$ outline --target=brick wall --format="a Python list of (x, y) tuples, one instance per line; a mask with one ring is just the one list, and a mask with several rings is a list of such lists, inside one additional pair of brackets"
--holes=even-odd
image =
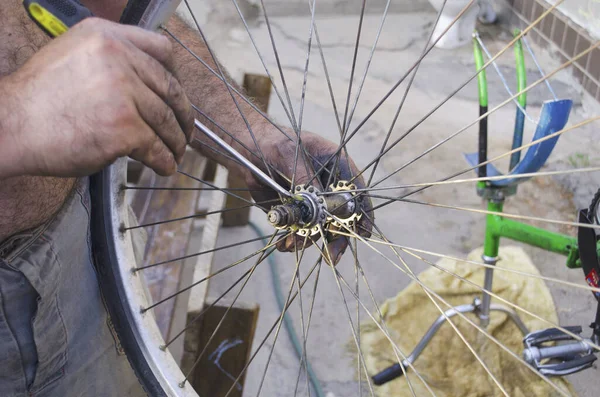
[[(563, 63), (595, 44), (596, 40), (592, 38), (590, 34), (557, 9), (555, 9), (533, 28), (528, 37), (534, 42), (541, 46), (550, 46), (557, 51)], [(572, 68), (574, 76), (578, 79), (586, 91), (600, 102), (600, 49), (596, 48), (576, 61)], [(508, 3), (512, 5), (513, 13), (510, 23), (516, 26), (525, 26), (537, 19), (552, 5), (542, 0), (509, 0)]]

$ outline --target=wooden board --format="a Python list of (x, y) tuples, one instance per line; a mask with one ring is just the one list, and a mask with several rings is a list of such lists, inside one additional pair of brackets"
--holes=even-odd
[[(136, 190), (131, 205), (139, 224), (146, 224), (190, 215), (194, 214), (200, 191), (194, 190), (179, 191), (169, 190)], [(188, 244), (192, 229), (193, 219), (171, 222), (144, 228), (147, 235), (147, 239), (143, 254), (143, 259), (137, 266), (144, 266), (181, 257), (187, 254)], [(178, 291), (181, 285), (187, 285), (190, 280), (181, 280), (183, 262), (179, 260), (173, 262), (143, 270), (143, 274), (146, 279), (148, 289), (153, 302), (163, 299)], [(193, 188), (201, 187), (199, 182), (180, 174), (169, 177), (160, 177), (147, 168), (142, 171), (138, 185), (144, 187), (170, 187)], [(164, 338), (168, 340), (177, 299), (171, 299), (154, 308), (154, 313), (160, 330)], [(192, 175), (201, 176), (207, 160), (195, 152), (186, 152), (186, 157), (182, 164), (182, 170)]]
[[(177, 316), (181, 313), (185, 315), (184, 324), (190, 324), (185, 334), (181, 357), (181, 367), (185, 374), (193, 365), (197, 357), (201, 321), (192, 322), (204, 308), (209, 281), (205, 281), (192, 288), (186, 296), (187, 307), (185, 311), (176, 311)], [(211, 250), (216, 247), (221, 219), (221, 213), (209, 215), (202, 220), (202, 231), (198, 243), (193, 244), (199, 252)], [(212, 273), (212, 264), (215, 252), (208, 252), (207, 254), (192, 258), (196, 262), (189, 268), (193, 269), (192, 282), (196, 283), (205, 278)], [(226, 195), (218, 190), (202, 196), (198, 203), (197, 212), (205, 213), (223, 209)], [(217, 164), (214, 173), (214, 186), (225, 187), (228, 175), (227, 169)]]
[[(260, 110), (266, 113), (268, 108), (271, 91), (271, 85), (270, 80), (267, 76), (254, 74), (244, 74), (243, 88)], [(250, 207), (242, 209), (228, 212), (223, 214), (223, 227), (238, 226), (247, 225), (249, 221)], [(246, 188), (246, 184), (244, 180), (234, 173), (230, 173), (227, 186), (231, 188)], [(226, 208), (234, 208), (244, 206), (246, 202), (228, 195), (226, 203)], [(246, 199), (251, 199), (250, 193), (245, 191), (236, 191), (236, 194)]]
[[(195, 390), (202, 396), (221, 397), (226, 396), (234, 381), (246, 365), (251, 353), (251, 347), (254, 336), (259, 310), (257, 305), (248, 306), (238, 303), (232, 307), (212, 341), (208, 343), (213, 332), (223, 317), (229, 306), (226, 302), (221, 305), (216, 305), (206, 312), (201, 318), (200, 331), (196, 333), (198, 354), (208, 345), (204, 354), (195, 368), (190, 381)], [(242, 397), (245, 372), (229, 395), (229, 397)]]

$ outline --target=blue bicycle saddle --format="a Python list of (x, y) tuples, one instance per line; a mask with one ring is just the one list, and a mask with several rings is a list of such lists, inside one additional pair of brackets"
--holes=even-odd
[[(507, 174), (505, 179), (501, 179), (489, 181), (489, 185), (500, 187), (512, 185), (522, 182), (529, 178), (510, 178), (511, 175), (516, 175), (537, 172), (543, 165), (550, 155), (559, 137), (557, 136), (533, 145), (528, 148), (527, 152), (520, 162)], [(572, 104), (572, 100), (564, 99), (566, 100), (554, 100), (543, 102), (540, 118), (533, 138), (533, 142), (563, 129), (568, 120)], [(479, 163), (478, 152), (465, 154), (464, 155), (468, 163), (474, 168)], [(492, 164), (486, 164), (487, 175), (491, 177), (504, 175)]]

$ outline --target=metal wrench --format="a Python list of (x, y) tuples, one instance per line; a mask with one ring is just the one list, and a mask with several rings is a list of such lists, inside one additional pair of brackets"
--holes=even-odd
[(266, 174), (235, 149), (223, 140), (214, 132), (207, 127), (202, 123), (196, 119), (194, 121), (195, 127), (203, 133), (220, 147), (239, 161), (247, 168), (258, 178), (280, 194), (286, 197), (294, 197), (291, 193)]

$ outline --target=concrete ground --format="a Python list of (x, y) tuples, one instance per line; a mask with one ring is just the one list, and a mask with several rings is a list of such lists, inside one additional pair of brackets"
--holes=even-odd
[[(347, 313), (331, 270), (324, 266), (320, 274), (308, 341), (308, 357), (328, 396), (358, 396), (356, 361)], [(484, 215), (397, 202), (376, 212), (377, 224), (390, 240), (403, 245), (461, 257), (483, 243)], [(377, 102), (414, 62), (422, 51), (436, 15), (421, 1), (388, 15), (353, 120), (353, 125), (364, 118)], [(470, 46), (452, 51), (433, 49), (420, 68), (391, 137), (398, 137), (469, 77), (475, 69)], [(582, 173), (557, 177), (540, 177), (521, 185), (517, 196), (508, 200), (505, 212), (562, 220), (575, 220), (575, 209), (586, 206), (600, 183), (600, 174)], [(384, 157), (374, 179), (381, 178), (478, 117), (477, 90), (474, 80), (443, 106)], [(211, 45), (234, 79), (240, 81), (244, 73), (265, 73), (231, 2), (198, 2), (194, 4)], [(358, 19), (357, 15), (327, 12), (321, 17), (317, 9), (317, 25), (337, 105), (343, 109), (348, 82)], [(309, 9), (303, 10), (295, 4), (286, 16), (284, 7), (270, 20), (296, 115), (299, 107), (310, 20)], [(477, 150), (476, 127), (470, 127), (458, 136), (388, 180), (384, 186), (433, 181), (465, 168), (462, 153)], [(320, 56), (313, 41), (302, 127), (335, 141), (339, 139)], [(359, 167), (366, 165), (379, 151), (406, 86), (404, 82), (364, 126), (347, 147)], [(591, 124), (563, 135), (544, 170), (559, 170), (600, 165)], [(261, 393), (267, 397), (293, 395), (299, 366), (286, 333), (281, 330)], [(377, 303), (396, 294), (410, 282), (409, 278), (364, 245), (358, 245), (359, 256)], [(271, 275), (266, 263), (258, 267), (239, 299), (260, 304), (260, 316), (254, 347), (280, 315), (274, 299)], [(590, 292), (549, 283), (562, 325), (588, 325), (593, 318), (594, 303)], [(483, 201), (475, 194), (474, 183), (434, 187), (413, 198), (417, 200), (483, 209)], [(551, 81), (559, 97), (574, 98), (575, 104), (569, 124), (586, 119), (596, 112), (596, 105), (585, 97), (568, 70), (559, 74)], [(490, 116), (490, 155), (497, 155), (510, 149), (515, 110), (514, 106), (507, 106)], [(583, 284), (582, 271), (565, 269), (565, 258), (526, 246), (527, 251), (544, 275)], [(382, 13), (373, 12), (365, 16), (353, 93), (357, 90)], [(277, 71), (266, 26), (261, 17), (250, 19), (251, 30), (272, 74)], [(246, 379), (245, 396), (256, 395), (273, 340), (269, 339), (251, 367)], [(208, 296), (217, 297), (252, 264), (248, 263), (211, 280)], [(594, 396), (593, 386), (598, 387), (598, 369), (593, 369), (570, 378), (580, 396)], [(509, 30), (498, 27), (481, 27), (483, 38), (493, 54), (510, 40)], [(221, 268), (262, 246), (256, 243), (217, 253), (213, 270)], [(255, 233), (248, 227), (221, 229), (218, 246), (255, 237)], [(287, 293), (294, 266), (293, 254), (274, 256), (281, 273), (279, 282)], [(493, 69), (487, 69), (490, 86), (490, 108), (508, 97)], [(538, 116), (541, 102), (551, 96), (542, 84), (530, 92), (528, 112)], [(278, 98), (273, 93), (269, 113), (278, 123), (289, 125)], [(348, 253), (337, 267), (348, 281), (354, 284), (353, 261)], [(498, 61), (511, 82), (515, 82), (512, 49)], [(302, 291), (302, 304), (306, 323), (313, 290), (313, 277)], [(551, 52), (538, 49), (537, 53), (547, 72), (559, 65)], [(312, 248), (305, 255), (300, 275), (306, 275), (317, 256)], [(254, 210), (251, 217), (267, 234), (270, 230), (262, 212)], [(291, 308), (297, 333), (302, 336), (299, 306), (295, 304)], [(574, 233), (574, 228), (541, 223), (550, 230)], [(360, 297), (371, 311), (374, 307), (362, 283)], [(346, 290), (349, 310), (355, 322), (357, 305)], [(409, 261), (412, 270), (418, 273), (428, 266), (423, 263)], [(528, 56), (530, 83), (539, 78)], [(532, 124), (527, 123), (527, 139), (531, 138)], [(367, 314), (361, 312), (361, 321), (367, 321)], [(245, 12), (257, 15), (250, 6)], [(300, 381), (300, 390), (305, 390), (305, 383)]]

